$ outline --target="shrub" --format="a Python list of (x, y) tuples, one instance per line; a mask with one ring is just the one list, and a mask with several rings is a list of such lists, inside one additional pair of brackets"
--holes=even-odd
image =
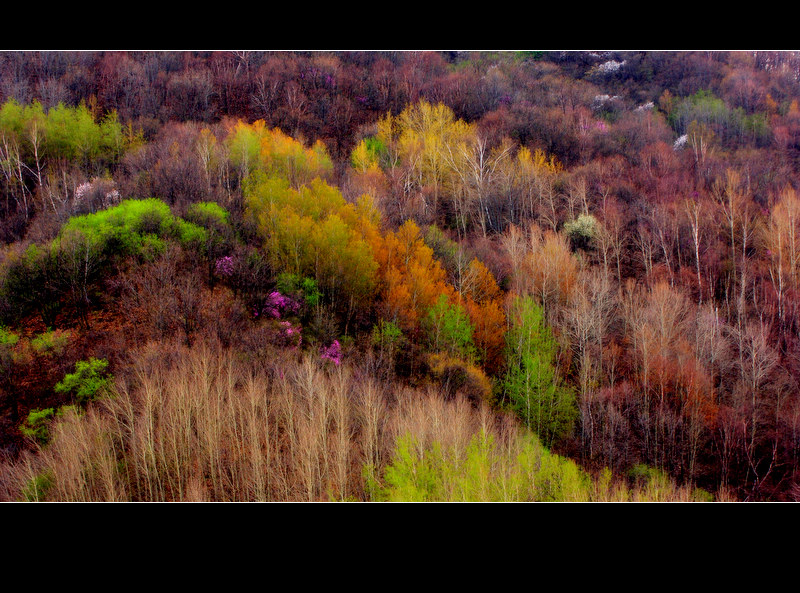
[(397, 440), (391, 461), (385, 469), (383, 476), (385, 486), (373, 489), (378, 500), (397, 501), (590, 501), (593, 496), (592, 479), (572, 461), (551, 453), (534, 437), (521, 437), (513, 450), (508, 451), (498, 446), (493, 435), (483, 431), (472, 436), (465, 451), (454, 447), (444, 447), (436, 441), (425, 447), (411, 434), (402, 435)]
[(288, 296), (282, 294), (278, 291), (272, 291), (268, 296), (262, 308), (255, 311), (256, 317), (260, 315), (275, 319), (279, 319), (284, 316), (289, 315), (297, 315), (300, 310), (300, 303)]
[(111, 387), (111, 376), (107, 374), (108, 360), (91, 357), (88, 361), (77, 361), (74, 373), (67, 374), (61, 382), (57, 383), (54, 389), (57, 393), (72, 393), (79, 405), (99, 397)]
[(338, 340), (334, 340), (329, 346), (320, 348), (320, 359), (332, 361), (336, 366), (340, 365), (342, 356), (341, 345)]
[(71, 218), (62, 228), (60, 236), (64, 237), (76, 234), (83, 235), (105, 255), (139, 256), (150, 259), (164, 251), (164, 240), (171, 239), (176, 241), (186, 248), (205, 251), (206, 232), (203, 228), (174, 216), (166, 203), (154, 198), (141, 200), (124, 200), (114, 207), (94, 213)]
[(19, 341), (19, 336), (6, 328), (0, 325), (0, 346), (6, 346), (13, 347)]
[(572, 246), (576, 249), (587, 249), (590, 245), (597, 233), (597, 221), (594, 216), (582, 214), (575, 220), (564, 223), (564, 230), (569, 238)]
[(49, 439), (49, 423), (54, 415), (54, 408), (47, 408), (45, 409), (31, 409), (25, 422), (19, 427), (21, 432), (26, 436), (33, 439), (40, 444), (46, 443)]
[(482, 370), (474, 365), (457, 358), (451, 357), (443, 353), (436, 353), (427, 357), (432, 376), (437, 379), (446, 397), (453, 397), (459, 393), (474, 402), (484, 401), (490, 402), (492, 398), (492, 383)]
[(229, 278), (233, 276), (235, 269), (235, 260), (233, 256), (226, 256), (216, 260), (214, 272), (217, 275), (225, 278)]
[(31, 341), (32, 348), (38, 353), (45, 356), (53, 354), (60, 356), (63, 352), (70, 339), (70, 331), (66, 330), (49, 330), (34, 337)]
[(219, 225), (221, 226), (229, 224), (229, 214), (227, 210), (215, 202), (199, 202), (191, 205), (187, 211), (186, 220), (203, 227), (207, 228), (212, 225)]

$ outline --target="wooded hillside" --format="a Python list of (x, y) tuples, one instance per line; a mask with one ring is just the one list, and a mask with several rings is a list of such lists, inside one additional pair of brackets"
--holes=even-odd
[(7, 500), (704, 500), (787, 501), (800, 499), (800, 58), (797, 52), (480, 52), (67, 52), (0, 52), (0, 448), (0, 498)]

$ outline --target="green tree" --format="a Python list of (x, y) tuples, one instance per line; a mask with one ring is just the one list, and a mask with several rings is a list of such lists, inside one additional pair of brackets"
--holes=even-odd
[(556, 368), (557, 345), (550, 329), (546, 324), (542, 308), (530, 297), (518, 297), (513, 304), (510, 318), (512, 325), (506, 336), (506, 358), (508, 362), (508, 370), (503, 382), (504, 392), (511, 406), (526, 425), (536, 432), (547, 446), (570, 433), (577, 415), (576, 399), (573, 390), (562, 383)]
[(473, 327), (467, 314), (463, 307), (456, 303), (450, 303), (445, 295), (441, 295), (433, 306), (429, 309), (425, 322), (430, 346), (434, 351), (447, 353), (452, 356), (456, 356), (468, 361), (472, 361), (476, 355), (473, 339)]
[(322, 295), (315, 280), (309, 277), (301, 277), (295, 274), (287, 273), (280, 273), (276, 279), (276, 290), (285, 295), (289, 295), (294, 297), (309, 307), (313, 308), (319, 305)]
[(108, 360), (91, 357), (88, 361), (77, 361), (74, 373), (67, 374), (61, 382), (57, 383), (54, 389), (57, 393), (72, 393), (78, 404), (83, 404), (100, 396), (110, 388), (112, 377), (107, 372)]
[(203, 254), (206, 260), (209, 283), (213, 286), (215, 282), (215, 267), (218, 260), (232, 251), (235, 243), (235, 234), (233, 228), (230, 224), (228, 211), (214, 202), (202, 202), (193, 204), (188, 208), (185, 218), (188, 223), (193, 224), (204, 230), (205, 241), (203, 247)]

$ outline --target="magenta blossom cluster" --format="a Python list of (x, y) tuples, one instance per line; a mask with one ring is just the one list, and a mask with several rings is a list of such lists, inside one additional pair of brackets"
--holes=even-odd
[(334, 340), (329, 347), (322, 347), (320, 353), (322, 359), (331, 361), (338, 366), (341, 362), (341, 358), (342, 354), (341, 350), (341, 346), (338, 340)]
[(298, 349), (302, 343), (301, 326), (293, 326), (291, 322), (287, 321), (282, 321), (280, 324), (282, 334), (286, 337), (290, 344), (293, 344), (292, 349)]
[[(300, 303), (289, 296), (284, 295), (277, 291), (273, 291), (268, 297), (260, 313), (274, 319), (278, 319), (287, 314), (297, 314), (300, 309)], [(257, 309), (255, 312), (256, 317), (260, 316)]]
[(234, 258), (231, 256), (226, 256), (217, 260), (215, 264), (215, 273), (220, 276), (226, 277), (230, 277), (234, 272)]

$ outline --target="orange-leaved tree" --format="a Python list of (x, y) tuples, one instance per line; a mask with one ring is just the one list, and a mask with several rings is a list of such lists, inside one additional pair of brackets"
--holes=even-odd
[(440, 263), (434, 256), (433, 251), (425, 242), (417, 225), (409, 219), (396, 231), (388, 231), (382, 236), (374, 234), (372, 246), (378, 265), (384, 318), (398, 324), (404, 331), (413, 333), (419, 330), (420, 321), (435, 304), (440, 295), (445, 295), (450, 302), (456, 302), (455, 289), (447, 281), (447, 275)]
[(505, 347), (506, 317), (504, 310), (504, 296), (490, 270), (479, 259), (475, 258), (468, 265), (461, 284), (461, 294), (463, 302), (474, 328), (473, 338), (478, 355), (488, 373), (495, 374), (500, 370), (503, 360), (503, 352)]

